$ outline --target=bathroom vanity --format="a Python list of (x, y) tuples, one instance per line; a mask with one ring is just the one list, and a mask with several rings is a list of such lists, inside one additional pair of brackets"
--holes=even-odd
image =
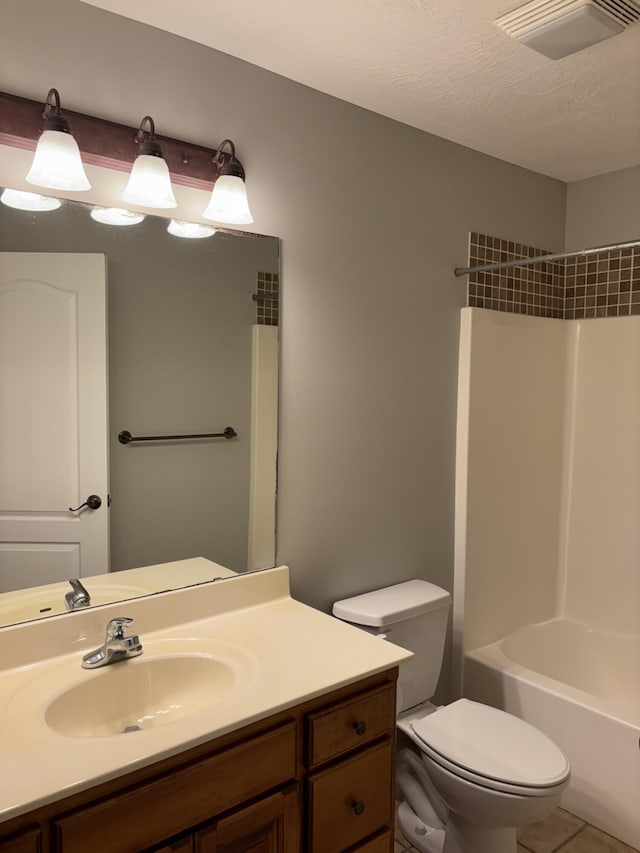
[[(390, 853), (393, 848), (393, 772), (397, 664), (409, 654), (294, 601), (288, 595), (288, 573), (285, 567), (197, 589), (178, 591), (127, 603), (145, 650), (141, 657), (105, 667), (101, 673), (81, 671), (78, 652), (24, 664), (19, 659), (37, 657), (38, 646), (55, 628), (62, 644), (65, 634), (76, 645), (76, 614), (16, 628), (32, 629), (21, 650), (0, 677), (3, 696), (0, 747), (4, 756), (0, 783), (0, 853)], [(183, 682), (176, 688), (169, 684), (166, 723), (150, 714), (137, 730), (122, 731), (119, 693), (133, 693), (122, 679), (136, 677), (137, 671), (152, 682), (167, 660), (179, 658)], [(91, 634), (87, 619), (99, 626), (115, 613), (114, 605), (83, 614), (83, 633)], [(216, 670), (206, 668), (215, 659), (217, 667), (229, 664), (235, 680), (228, 689), (214, 686)], [(204, 610), (212, 614), (188, 623), (175, 623), (175, 615), (186, 608), (198, 618)], [(104, 708), (103, 682), (115, 690), (115, 711)], [(186, 711), (176, 719), (172, 689), (185, 696)], [(198, 673), (198, 688), (184, 680), (184, 673), (194, 664)], [(211, 706), (200, 688), (212, 673)], [(77, 714), (74, 704), (86, 708)]]
[(143, 850), (209, 853), (221, 850), (270, 850), (291, 853), (305, 848), (316, 853), (332, 853), (349, 848), (375, 853), (392, 849), (392, 761), (395, 697), (395, 674), (393, 670), (308, 702), (168, 759), (33, 812), (0, 827), (0, 852), (38, 853), (51, 850), (63, 853), (139, 853)]

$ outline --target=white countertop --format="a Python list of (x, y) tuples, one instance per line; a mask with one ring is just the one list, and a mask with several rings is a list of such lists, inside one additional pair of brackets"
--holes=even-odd
[[(278, 568), (141, 599), (0, 629), (0, 753), (3, 762), (0, 777), (0, 820), (4, 820), (165, 758), (326, 692), (397, 665), (412, 654), (289, 598), (288, 567)], [(106, 622), (116, 614), (136, 619), (131, 631), (139, 634), (148, 659), (179, 640), (210, 642), (214, 652), (239, 654), (244, 672), (244, 684), (217, 704), (166, 725), (121, 736), (76, 738), (55, 733), (45, 722), (44, 713), (52, 699), (73, 684), (110, 669), (87, 671), (80, 666), (82, 654), (102, 643)], [(126, 666), (144, 659), (144, 655), (114, 666)], [(50, 658), (52, 648), (62, 653)]]

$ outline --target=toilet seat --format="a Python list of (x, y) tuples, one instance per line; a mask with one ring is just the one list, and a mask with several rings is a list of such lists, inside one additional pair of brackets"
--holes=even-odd
[(507, 793), (529, 796), (546, 796), (565, 786), (570, 770), (569, 762), (560, 749), (539, 730), (517, 717), (489, 706), (462, 698), (421, 718), (413, 718), (406, 728), (426, 756), (454, 775), (483, 787)]

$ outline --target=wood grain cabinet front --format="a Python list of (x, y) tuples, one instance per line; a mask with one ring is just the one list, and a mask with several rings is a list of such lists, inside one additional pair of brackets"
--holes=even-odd
[(397, 668), (392, 669), (322, 695), (166, 759), (0, 823), (0, 853), (344, 853), (393, 853), (393, 745)]
[(308, 810), (306, 839), (309, 853), (342, 853), (348, 849), (352, 853), (389, 853), (393, 848), (393, 811), (396, 680), (388, 680), (369, 689), (353, 693), (340, 701), (333, 701), (306, 716), (306, 758), (308, 770), (306, 798)]
[(40, 827), (34, 827), (11, 835), (5, 838), (0, 838), (0, 853), (42, 853), (43, 849), (42, 842), (42, 833)]
[(352, 849), (351, 853), (389, 853), (389, 850), (393, 848), (394, 841), (391, 829), (381, 833)]
[(194, 843), (193, 834), (186, 835), (187, 836), (171, 842), (168, 842), (160, 847), (154, 849), (149, 853), (194, 853)]
[(310, 853), (340, 853), (377, 832), (391, 829), (393, 819), (390, 784), (393, 774), (393, 744), (388, 740), (312, 775), (308, 779), (310, 818)]
[(262, 799), (251, 805), (236, 811), (193, 832), (143, 853), (300, 853), (300, 844), (298, 790), (297, 784), (288, 789)]
[(387, 684), (379, 688), (361, 693), (308, 715), (307, 720), (308, 735), (307, 739), (308, 763), (311, 768), (351, 750), (362, 747), (383, 735), (388, 735), (393, 732), (395, 724), (395, 685)]
[(299, 853), (300, 842), (298, 796), (297, 788), (288, 791), (280, 792), (243, 809), (196, 833), (194, 853), (256, 853)]
[(296, 723), (291, 721), (168, 774), (164, 774), (144, 785), (140, 785), (55, 820), (54, 829), (59, 849), (65, 853), (138, 853), (213, 816), (295, 778), (296, 774)]

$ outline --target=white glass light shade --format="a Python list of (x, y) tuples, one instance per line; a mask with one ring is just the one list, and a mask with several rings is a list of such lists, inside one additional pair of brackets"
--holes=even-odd
[(245, 184), (241, 177), (229, 175), (222, 175), (215, 181), (210, 201), (202, 216), (206, 219), (225, 224), (249, 224), (253, 222), (253, 218), (248, 203)]
[(77, 143), (71, 134), (54, 130), (44, 130), (41, 135), (37, 145), (32, 165), (26, 177), (26, 181), (32, 184), (50, 189), (55, 189), (69, 191), (83, 191), (92, 188), (85, 173)]
[(202, 224), (172, 219), (167, 227), (167, 231), (174, 236), (191, 239), (205, 238), (216, 234), (216, 229), (212, 226), (207, 226)]
[(29, 211), (35, 211), (39, 212), (55, 210), (61, 206), (61, 200), (29, 192), (5, 188), (0, 197), (0, 201), (7, 206), (18, 209)]
[(138, 224), (145, 219), (145, 215), (141, 213), (118, 208), (110, 208), (94, 207), (91, 211), (90, 215), (92, 219), (103, 224), (119, 226), (126, 226)]
[(134, 162), (127, 186), (122, 195), (123, 201), (140, 206), (158, 208), (172, 208), (178, 206), (172, 190), (168, 167), (165, 160), (161, 157), (145, 154), (139, 154)]

